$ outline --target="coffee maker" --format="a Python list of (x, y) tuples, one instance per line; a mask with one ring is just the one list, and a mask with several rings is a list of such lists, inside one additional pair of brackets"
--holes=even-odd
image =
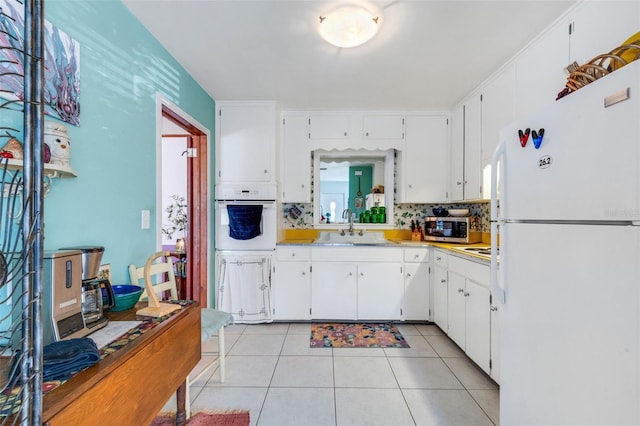
[[(101, 279), (97, 278), (100, 264), (104, 251), (104, 247), (98, 246), (77, 246), (73, 247), (67, 247), (61, 250), (77, 250), (81, 252), (82, 264), (82, 270), (81, 283), (82, 291), (81, 296), (83, 317), (86, 328), (93, 332), (107, 325), (108, 320), (104, 315), (104, 309), (112, 308), (115, 304), (115, 296), (111, 284), (108, 279)], [(107, 303), (103, 304), (102, 291), (103, 287), (107, 296)]]
[(91, 332), (85, 325), (82, 309), (82, 252), (77, 250), (44, 251), (43, 280), (44, 285), (43, 294), (43, 339), (45, 346), (55, 341), (86, 336)]

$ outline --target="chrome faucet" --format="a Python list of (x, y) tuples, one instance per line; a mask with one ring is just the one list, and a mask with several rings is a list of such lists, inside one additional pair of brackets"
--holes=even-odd
[[(343, 219), (347, 219), (349, 224), (349, 229), (348, 227), (349, 233), (352, 237), (354, 233), (353, 223), (354, 219), (354, 213), (348, 208), (343, 211), (342, 216)], [(344, 234), (344, 229), (343, 232)]]

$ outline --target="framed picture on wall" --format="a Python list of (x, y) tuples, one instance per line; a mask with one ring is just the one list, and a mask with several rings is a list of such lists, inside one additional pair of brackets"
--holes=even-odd
[(111, 268), (110, 264), (104, 264), (99, 266), (98, 272), (97, 279), (106, 279), (110, 282), (112, 282), (111, 269)]

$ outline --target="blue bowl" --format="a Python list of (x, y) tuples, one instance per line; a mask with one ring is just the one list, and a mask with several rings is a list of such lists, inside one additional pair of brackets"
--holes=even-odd
[[(115, 297), (115, 306), (108, 310), (112, 312), (124, 311), (132, 308), (139, 300), (144, 288), (134, 285), (112, 285)], [(102, 288), (103, 304), (107, 304), (108, 300), (105, 288)]]

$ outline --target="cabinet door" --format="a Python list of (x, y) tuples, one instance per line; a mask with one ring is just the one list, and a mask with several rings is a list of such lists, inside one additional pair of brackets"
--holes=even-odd
[(402, 268), (400, 263), (383, 262), (379, 263), (358, 263), (358, 319), (363, 320), (399, 320), (401, 317), (401, 311), (403, 304), (403, 298), (404, 286), (403, 281)]
[(433, 266), (433, 281), (432, 279), (434, 296), (433, 311), (434, 309), (433, 318), (434, 322), (446, 333), (448, 329), (448, 282), (447, 283), (448, 275), (447, 271), (445, 268), (437, 266)]
[(466, 302), (466, 310), (465, 327), (466, 331), (465, 344), (465, 351), (470, 358), (477, 364), (488, 374), (490, 373), (490, 355), (491, 351), (490, 344), (490, 292), (488, 288), (480, 285), (472, 280), (466, 280), (466, 289), (464, 294)]
[(405, 263), (404, 300), (403, 319), (413, 321), (429, 321), (429, 295), (430, 291), (429, 280), (429, 264), (425, 262), (423, 263)]
[(275, 183), (275, 117), (275, 107), (273, 103), (248, 104), (228, 104), (220, 103), (218, 110), (218, 138), (216, 146), (217, 183), (250, 183), (254, 182)]
[(463, 188), (464, 180), (464, 105), (461, 105), (452, 112), (451, 123), (451, 140), (449, 156), (450, 160), (450, 179), (449, 196), (450, 200), (455, 201), (463, 200), (464, 196)]
[(447, 302), (448, 310), (448, 336), (465, 351), (465, 327), (466, 323), (465, 304), (465, 278), (458, 274), (448, 270), (448, 298)]
[(499, 384), (500, 382), (500, 313), (496, 297), (492, 297), (490, 320), (491, 322), (490, 330), (491, 336), (490, 340), (491, 348), (491, 372), (490, 374), (491, 378)]
[(349, 137), (350, 117), (348, 114), (319, 114), (309, 116), (309, 135), (310, 139), (346, 139)]
[(481, 188), (482, 183), (481, 176), (481, 133), (482, 129), (481, 114), (482, 108), (481, 95), (476, 94), (469, 99), (465, 104), (464, 123), (464, 200), (471, 200), (483, 198)]
[(272, 284), (272, 308), (273, 318), (277, 320), (307, 320), (311, 319), (311, 285), (310, 262), (278, 262), (275, 267), (275, 271)]
[(404, 117), (401, 115), (363, 115), (363, 137), (366, 139), (404, 139)]
[(512, 64), (506, 68), (482, 89), (482, 140), (481, 144), (482, 148), (482, 167), (490, 165), (492, 155), (499, 142), (499, 137), (500, 129), (514, 121), (515, 99), (515, 64)]
[(312, 263), (312, 319), (341, 320), (357, 320), (356, 309), (357, 288), (356, 285), (356, 264), (348, 262), (335, 262), (320, 261)]
[[(629, 37), (637, 31), (639, 26), (640, 2), (636, 1), (618, 1), (594, 2), (583, 2), (571, 15), (572, 26), (570, 38), (570, 60), (583, 64), (589, 61), (597, 55), (607, 53), (624, 42)], [(606, 25), (606, 31), (603, 27), (603, 22), (616, 24)]]
[(448, 158), (448, 117), (444, 115), (431, 115), (427, 116), (406, 116), (405, 121), (406, 130), (405, 139), (405, 149), (401, 156), (402, 186), (401, 191), (403, 203), (418, 203), (441, 202), (447, 200), (448, 184), (448, 167), (446, 159)]
[(308, 135), (308, 118), (305, 116), (286, 116), (282, 118), (282, 149), (281, 176), (282, 198), (282, 202), (301, 203), (311, 203), (311, 198), (310, 182), (311, 180), (311, 158)]
[(516, 119), (523, 118), (554, 102), (558, 93), (566, 86), (566, 76), (563, 70), (569, 63), (568, 32), (568, 24), (566, 25), (556, 25), (546, 32), (516, 58)]

